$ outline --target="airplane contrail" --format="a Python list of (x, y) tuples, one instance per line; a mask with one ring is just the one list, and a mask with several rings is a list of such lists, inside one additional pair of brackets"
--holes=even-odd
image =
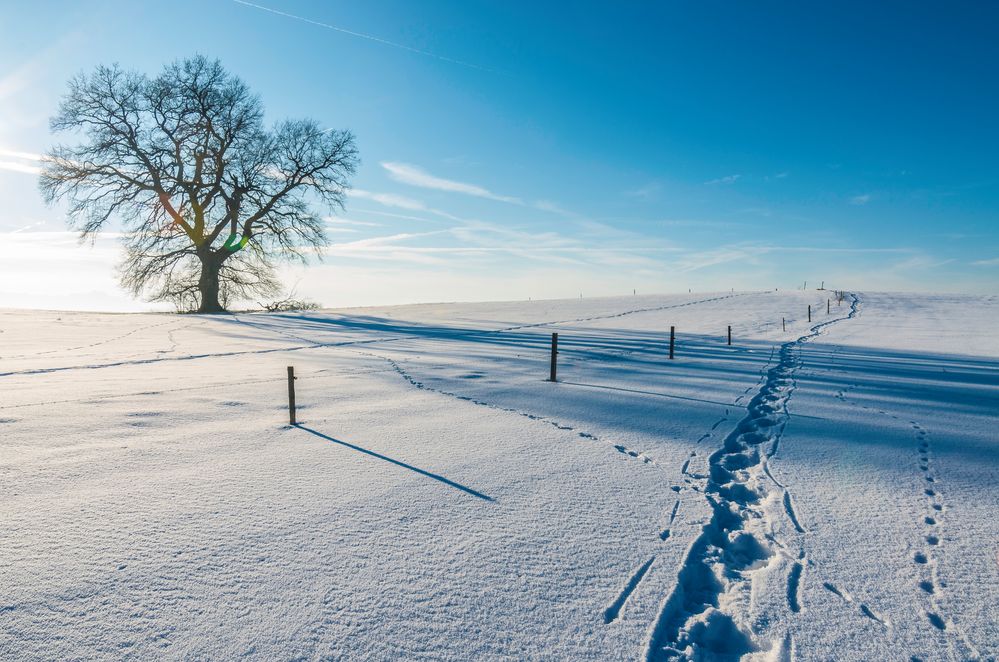
[(243, 0), (233, 0), (233, 2), (281, 16), (304, 22), (352, 36), (401, 49), (414, 53), (434, 58), (442, 61), (467, 67), (491, 73), (500, 73), (494, 70), (471, 63), (443, 56), (371, 35), (357, 32), (264, 6)]

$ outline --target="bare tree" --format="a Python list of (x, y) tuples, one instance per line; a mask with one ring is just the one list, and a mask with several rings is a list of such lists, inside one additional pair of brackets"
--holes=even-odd
[(328, 244), (322, 219), (312, 208), (317, 203), (331, 210), (342, 208), (345, 192), (359, 162), (353, 135), (347, 130), (324, 130), (313, 120), (285, 120), (266, 130), (260, 99), (218, 62), (200, 56), (167, 65), (156, 79), (115, 66), (99, 66), (94, 72), (74, 78), (51, 124), (53, 131), (75, 131), (84, 134), (79, 145), (58, 145), (49, 152), (40, 177), (40, 188), (47, 202), (68, 201), (70, 225), (90, 240), (114, 218), (122, 222), (126, 256), (120, 268), (121, 283), (133, 293), (202, 312), (221, 312), (229, 302), (257, 295), (270, 296), (279, 292), (273, 265), (276, 258), (305, 258)]

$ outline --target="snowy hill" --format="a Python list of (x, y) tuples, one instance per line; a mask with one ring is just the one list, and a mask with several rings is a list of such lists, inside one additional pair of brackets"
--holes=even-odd
[[(999, 656), (999, 300), (993, 297), (858, 293), (827, 305), (830, 292), (802, 291), (387, 307), (301, 313), (216, 316), (0, 311), (0, 550), (0, 657), (7, 659), (581, 659), (968, 660)], [(287, 425), (288, 365), (296, 368), (300, 426)], [(551, 332), (559, 333), (558, 383), (547, 382)], [(667, 359), (670, 325), (676, 328), (676, 357)]]

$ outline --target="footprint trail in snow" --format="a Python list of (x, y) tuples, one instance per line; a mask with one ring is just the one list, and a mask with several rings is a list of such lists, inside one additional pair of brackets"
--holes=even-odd
[[(775, 454), (788, 416), (787, 405), (795, 387), (794, 375), (800, 364), (800, 345), (818, 336), (825, 327), (855, 316), (859, 309), (859, 298), (854, 295), (849, 315), (812, 326), (810, 333), (780, 346), (777, 364), (768, 370), (765, 382), (747, 406), (747, 413), (710, 459), (705, 494), (712, 508), (712, 515), (689, 550), (679, 571), (675, 587), (666, 598), (650, 631), (644, 658), (650, 662), (720, 657), (735, 659), (748, 653), (770, 651), (783, 658), (790, 654), (787, 635), (776, 642), (761, 642), (746, 621), (754, 573), (768, 566), (778, 554), (788, 554), (772, 534), (772, 520), (783, 512), (799, 533), (804, 530), (793, 509), (792, 497), (770, 474), (766, 461)], [(788, 584), (788, 600), (791, 611), (800, 610), (799, 588), (804, 554), (802, 550), (791, 568)]]

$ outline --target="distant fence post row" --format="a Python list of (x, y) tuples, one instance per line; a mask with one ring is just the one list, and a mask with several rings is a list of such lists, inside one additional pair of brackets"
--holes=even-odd
[[(287, 366), (288, 404), (289, 423), (293, 426), (297, 426), (295, 384), (296, 378), (293, 366)], [(558, 332), (552, 332), (551, 337), (550, 364), (550, 372), (548, 381), (557, 383)], [(670, 326), (668, 353), (669, 360), (675, 360), (676, 326)], [(727, 345), (732, 346), (732, 326), (727, 324)], [(781, 317), (782, 331), (786, 332), (786, 317)], [(827, 298), (827, 314), (831, 314), (831, 300)], [(811, 305), (808, 305), (808, 321), (811, 322)], [(841, 304), (842, 298), (837, 302)]]
[[(557, 382), (558, 333), (551, 333), (550, 373), (548, 381), (553, 382)], [(670, 326), (670, 331), (668, 349), (668, 360), (675, 360), (676, 330), (676, 326)], [(728, 346), (732, 346), (732, 325), (727, 325), (726, 341)], [(812, 307), (809, 303), (807, 307), (807, 318), (808, 322), (812, 322)], [(781, 317), (782, 332), (787, 332), (786, 317)], [(831, 314), (831, 299), (827, 299), (827, 314)]]

